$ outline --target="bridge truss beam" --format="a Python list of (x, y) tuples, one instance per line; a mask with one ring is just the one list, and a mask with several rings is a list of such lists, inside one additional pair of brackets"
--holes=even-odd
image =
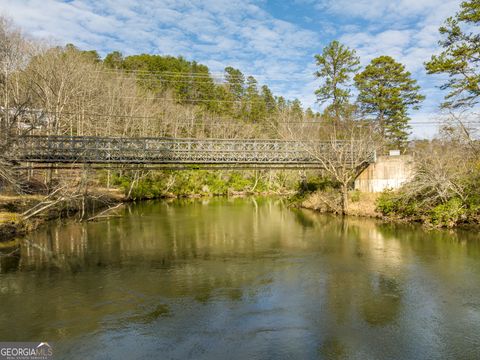
[[(327, 142), (313, 141), (256, 140), (234, 139), (189, 139), (167, 138), (128, 138), (106, 137), (58, 136), (25, 136), (19, 139), (15, 161), (45, 164), (99, 164), (130, 165), (155, 165), (165, 168), (179, 166), (212, 168), (221, 166), (231, 168), (263, 168), (278, 168), (321, 167), (321, 162), (316, 154), (325, 154), (332, 151), (332, 144)], [(334, 146), (351, 146), (338, 140)]]

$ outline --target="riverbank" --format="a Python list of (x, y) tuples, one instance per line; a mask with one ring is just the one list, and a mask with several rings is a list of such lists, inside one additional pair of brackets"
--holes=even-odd
[[(37, 207), (46, 200), (46, 196), (38, 195), (0, 195), (0, 242), (4, 243), (17, 236), (23, 235), (36, 229), (49, 220), (70, 218), (78, 215), (85, 203), (80, 199), (61, 202), (42, 212), (27, 219), (23, 216), (28, 210)], [(129, 201), (139, 201), (163, 198), (195, 198), (221, 196), (235, 197), (254, 196), (294, 196), (296, 191), (235, 191), (231, 190), (226, 194), (219, 195), (206, 192), (185, 195), (181, 194), (167, 193), (160, 197), (145, 197), (133, 199), (127, 197), (122, 189), (116, 188), (111, 189), (101, 188), (94, 188), (87, 196), (88, 213), (100, 212), (105, 209), (119, 203)], [(301, 208), (308, 209), (323, 213), (340, 213), (339, 196), (334, 192), (312, 192), (299, 201), (295, 201), (294, 205)], [(362, 193), (354, 191), (349, 193), (349, 204), (347, 215), (377, 218), (382, 218), (381, 214), (377, 211), (375, 203), (379, 195), (374, 193)]]
[[(458, 215), (458, 211), (454, 211), (446, 206), (442, 209), (445, 214), (442, 219), (438, 214), (438, 210), (422, 213), (421, 211), (413, 212), (408, 216), (393, 212), (385, 212), (385, 208), (388, 204), (385, 199), (389, 199), (392, 193), (363, 193), (355, 190), (349, 192), (348, 197), (349, 204), (346, 215), (381, 219), (387, 222), (420, 224), (428, 229), (438, 229), (442, 228), (451, 229), (460, 229), (471, 231), (478, 232), (480, 228), (480, 215), (461, 218)], [(321, 213), (328, 213), (341, 214), (340, 197), (336, 191), (316, 191), (293, 200), (294, 206), (315, 211)], [(435, 221), (435, 216), (443, 221)], [(450, 220), (455, 217), (455, 221)]]
[[(297, 201), (296, 206), (306, 209), (312, 210), (323, 213), (341, 213), (341, 200), (337, 191), (317, 191), (316, 192), (310, 193)], [(382, 214), (376, 210), (376, 202), (380, 195), (379, 193), (364, 193), (357, 191), (350, 191), (348, 195), (348, 208), (345, 215), (378, 218), (383, 218)]]
[(41, 225), (50, 220), (68, 218), (76, 216), (83, 211), (88, 214), (97, 212), (126, 200), (122, 192), (117, 189), (111, 189), (97, 188), (83, 196), (56, 202), (43, 195), (0, 195), (0, 243), (4, 243), (17, 236), (23, 235), (38, 228)]
[(171, 198), (196, 198), (221, 196), (234, 197), (257, 196), (290, 196), (294, 195), (295, 191), (237, 191), (231, 190), (226, 194), (215, 194), (207, 192), (188, 194), (182, 194), (166, 193), (160, 196), (152, 197), (128, 198), (124, 191), (119, 188), (94, 188), (86, 195), (85, 199), (79, 198), (67, 200), (58, 203), (48, 209), (25, 219), (25, 214), (30, 210), (39, 207), (42, 203), (46, 204), (47, 196), (41, 195), (0, 195), (0, 243), (4, 244), (15, 237), (23, 235), (38, 228), (41, 225), (48, 221), (56, 219), (66, 219), (78, 216), (79, 212), (84, 211), (88, 214), (100, 213), (104, 210), (123, 202), (140, 201)]

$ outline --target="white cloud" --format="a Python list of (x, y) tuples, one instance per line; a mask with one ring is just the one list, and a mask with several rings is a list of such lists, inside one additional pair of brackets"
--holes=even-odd
[(460, 1), (454, 0), (446, 0), (442, 1), (436, 0), (391, 0), (387, 1), (383, 0), (320, 0), (315, 3), (315, 7), (320, 10), (329, 12), (333, 14), (344, 16), (360, 18), (368, 20), (373, 20), (385, 22), (389, 22), (393, 20), (410, 21), (412, 17), (422, 16), (437, 10), (439, 6), (445, 5), (449, 6), (453, 4), (456, 9)]
[(267, 61), (289, 57), (293, 63), (296, 57), (304, 56), (306, 51), (316, 43), (318, 36), (313, 32), (287, 22), (276, 19), (254, 4), (248, 1), (234, 0), (230, 1), (214, 0), (209, 1), (195, 0), (190, 1), (150, 0), (135, 2), (122, 0), (90, 1), (75, 0), (69, 3), (54, 1), (27, 0), (20, 3), (15, 0), (6, 0), (0, 5), (0, 9), (13, 17), (15, 21), (33, 35), (37, 35), (57, 38), (60, 43), (70, 42), (99, 50), (102, 54), (112, 50), (111, 41), (120, 42), (127, 48), (137, 53), (141, 52), (194, 56), (196, 60), (207, 61), (211, 58), (249, 62), (252, 57), (263, 58)]

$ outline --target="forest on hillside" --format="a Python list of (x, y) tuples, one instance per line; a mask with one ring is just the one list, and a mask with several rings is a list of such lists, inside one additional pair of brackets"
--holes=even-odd
[(178, 57), (142, 54), (124, 57), (118, 52), (110, 53), (102, 60), (96, 51), (83, 51), (70, 44), (64, 47), (40, 48), (26, 41), (23, 46), (34, 53), (16, 54), (22, 58), (11, 60), (27, 62), (23, 65), (13, 65), (21, 70), (7, 74), (9, 86), (4, 89), (3, 105), (9, 112), (9, 120), (2, 121), (2, 129), (16, 131), (18, 122), (29, 131), (44, 132), (50, 134), (110, 136), (125, 136), (219, 137), (223, 138), (271, 136), (275, 134), (264, 131), (279, 122), (298, 121), (319, 117), (309, 109), (304, 112), (299, 100), (288, 101), (281, 96), (274, 96), (267, 85), (260, 86), (253, 76), (246, 77), (237, 69), (226, 67), (221, 79), (211, 74), (207, 66)]

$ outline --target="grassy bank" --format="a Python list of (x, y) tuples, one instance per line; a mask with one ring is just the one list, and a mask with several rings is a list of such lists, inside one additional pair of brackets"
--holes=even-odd
[[(125, 174), (121, 175), (117, 173), (111, 176), (110, 183), (114, 186), (119, 188), (130, 199), (136, 200), (172, 197), (226, 196), (233, 195), (270, 195), (293, 194), (297, 183), (296, 179), (282, 172), (270, 172), (252, 171), (248, 172), (228, 171), (184, 170), (183, 171), (151, 172), (139, 175), (134, 173)], [(106, 184), (105, 173), (101, 178), (102, 183)]]

